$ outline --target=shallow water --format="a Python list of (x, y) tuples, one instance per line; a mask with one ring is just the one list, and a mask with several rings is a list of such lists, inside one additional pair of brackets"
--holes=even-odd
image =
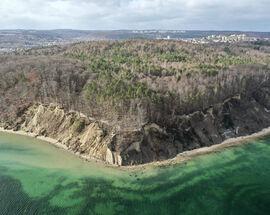
[(85, 162), (69, 153), (54, 147), (49, 144), (32, 138), (11, 134), (0, 133), (0, 214), (16, 215), (21, 214), (66, 214), (107, 214), (137, 214), (160, 214), (164, 215), (169, 214), (198, 215), (196, 214), (215, 215), (270, 215), (270, 138), (261, 139), (239, 147), (227, 149), (222, 152), (200, 156), (186, 163), (164, 168), (152, 168), (142, 171), (126, 171), (104, 167), (98, 164)]

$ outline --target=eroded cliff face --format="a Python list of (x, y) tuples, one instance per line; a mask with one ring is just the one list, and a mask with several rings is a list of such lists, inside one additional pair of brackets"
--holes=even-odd
[(68, 112), (56, 105), (52, 104), (48, 106), (40, 104), (29, 105), (28, 107), (18, 109), (16, 121), (2, 122), (3, 127), (15, 130), (21, 130), (56, 139), (60, 143), (64, 145), (71, 151), (89, 158), (95, 158), (110, 164), (121, 165), (134, 165), (163, 160), (175, 157), (179, 153), (189, 150), (221, 143), (226, 139), (239, 136), (248, 135), (270, 126), (270, 90), (266, 88), (248, 98), (237, 95), (211, 107), (203, 111), (198, 111), (188, 115), (177, 115), (169, 119), (163, 126), (150, 122), (144, 124), (141, 128), (133, 130), (123, 129), (119, 130), (116, 125), (94, 120), (78, 112), (72, 111)]
[(84, 155), (89, 158), (93, 158), (106, 161), (112, 164), (117, 163), (112, 157), (109, 151), (108, 146), (113, 136), (113, 132), (100, 122), (94, 121), (84, 115), (74, 111), (66, 112), (58, 106), (52, 104), (48, 106), (44, 106), (41, 104), (36, 104), (27, 108), (22, 112), (20, 114), (15, 122), (11, 124), (9, 123), (5, 125), (6, 128), (10, 128), (14, 130), (20, 130), (33, 133), (37, 135), (53, 138), (67, 147), (70, 151)]
[(257, 132), (265, 128), (270, 126), (270, 120), (269, 91), (260, 92), (260, 97), (242, 98), (238, 95), (226, 100), (223, 104), (218, 104), (204, 111), (198, 111), (188, 115), (175, 116), (171, 121), (170, 125), (163, 128), (153, 123), (143, 126), (140, 131), (126, 132), (119, 134), (115, 136), (116, 141), (111, 151), (117, 151), (121, 155), (122, 161), (122, 165), (138, 164), (162, 160), (174, 157), (181, 152), (213, 145), (218, 144), (229, 138), (247, 135)]

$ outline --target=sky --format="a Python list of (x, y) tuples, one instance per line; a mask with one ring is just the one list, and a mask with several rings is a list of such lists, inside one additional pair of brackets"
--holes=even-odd
[(74, 29), (97, 30), (130, 29), (164, 29), (187, 30), (232, 30), (255, 31), (270, 31), (270, 0), (0, 0), (0, 29)]

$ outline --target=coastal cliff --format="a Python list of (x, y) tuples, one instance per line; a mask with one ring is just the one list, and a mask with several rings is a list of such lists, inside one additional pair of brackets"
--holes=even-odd
[[(69, 150), (86, 158), (93, 158), (115, 165), (135, 165), (164, 160), (175, 157), (182, 152), (213, 145), (218, 144), (229, 138), (252, 134), (270, 126), (270, 82), (269, 55), (267, 51), (258, 51), (251, 45), (231, 48), (230, 54), (224, 52), (224, 47), (203, 47), (205, 52), (209, 53), (208, 57), (202, 54), (201, 46), (195, 46), (189, 47), (199, 52), (193, 56), (201, 55), (204, 59), (198, 63), (191, 58), (192, 53), (187, 53), (186, 46), (192, 46), (174, 42), (140, 42), (135, 46), (132, 41), (121, 43), (90, 43), (73, 45), (69, 47), (58, 47), (56, 53), (47, 54), (47, 50), (39, 49), (15, 55), (2, 56), (0, 60), (1, 66), (0, 95), (0, 125), (6, 129), (29, 132), (41, 136), (52, 138)], [(141, 51), (141, 56), (132, 55), (135, 48)], [(114, 48), (120, 53), (124, 52), (123, 56), (114, 56)], [(146, 63), (143, 59), (150, 54), (154, 55)], [(222, 56), (224, 67), (218, 61)], [(201, 63), (210, 58), (206, 66)], [(101, 58), (110, 55), (107, 61)], [(235, 58), (236, 53), (243, 57)]]
[[(70, 151), (82, 155), (86, 158), (94, 158), (111, 164), (120, 165), (129, 165), (140, 164), (172, 158), (181, 152), (207, 146), (218, 144), (229, 138), (248, 135), (257, 132), (270, 125), (270, 111), (263, 105), (254, 99), (248, 100), (242, 100), (238, 95), (204, 111), (198, 111), (188, 115), (176, 116), (174, 120), (175, 127), (164, 128), (154, 123), (143, 125), (140, 129), (127, 131), (123, 130), (119, 131), (114, 127), (92, 119), (75, 111), (67, 112), (55, 105), (44, 106), (40, 104), (33, 105), (25, 109), (13, 124), (4, 126), (6, 129), (19, 130), (55, 139), (59, 143), (66, 146)], [(270, 94), (268, 94), (267, 100)]]

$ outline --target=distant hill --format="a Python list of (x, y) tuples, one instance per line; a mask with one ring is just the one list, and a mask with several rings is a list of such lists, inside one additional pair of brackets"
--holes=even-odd
[(73, 30), (63, 29), (61, 30), (0, 30), (0, 51), (12, 51), (18, 48), (30, 48), (40, 46), (49, 46), (57, 44), (73, 43), (73, 42), (93, 40), (119, 40), (142, 39), (161, 39), (165, 38), (176, 39), (186, 39), (199, 38), (206, 37), (210, 35), (223, 35), (225, 36), (233, 34), (240, 34), (245, 33), (247, 36), (261, 38), (270, 38), (270, 33), (260, 32), (250, 32), (228, 31), (192, 31), (170, 30), (125, 30), (103, 31), (94, 31)]

